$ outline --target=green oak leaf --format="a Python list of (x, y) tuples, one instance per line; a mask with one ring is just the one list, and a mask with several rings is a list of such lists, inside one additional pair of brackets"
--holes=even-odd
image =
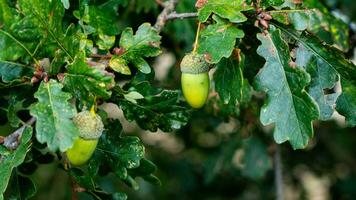
[(266, 62), (264, 66), (255, 78), (255, 83), (256, 89), (264, 91), (268, 94), (268, 99), (264, 106), (261, 108), (260, 119), (263, 125), (275, 124), (274, 138), (277, 143), (282, 143), (288, 140), (294, 149), (298, 149), (305, 148), (309, 140), (313, 135), (312, 121), (318, 118), (319, 111), (317, 105), (304, 89), (310, 83), (310, 76), (304, 71), (298, 68), (294, 68), (289, 65), (290, 61), (289, 49), (288, 45), (281, 37), (281, 31), (271, 26), (270, 30), (268, 34), (258, 34), (257, 37), (262, 43), (257, 50), (258, 54), (265, 58)]
[(80, 20), (79, 23), (83, 29), (92, 29), (91, 33), (95, 32), (98, 33), (102, 33), (109, 36), (114, 36), (119, 34), (120, 30), (118, 24), (118, 7), (121, 3), (117, 1), (108, 1), (99, 5), (88, 5), (88, 1), (81, 1), (79, 6), (79, 10), (75, 10), (73, 14), (76, 18)]
[(227, 19), (231, 22), (236, 23), (240, 23), (246, 21), (247, 19), (244, 14), (241, 13), (241, 11), (245, 11), (253, 9), (253, 7), (247, 4), (245, 0), (208, 0), (203, 6), (203, 7), (198, 10), (198, 17), (201, 22), (206, 22), (209, 17), (213, 12), (221, 17)]
[(34, 69), (32, 67), (25, 65), (24, 65), (17, 63), (5, 61), (0, 61), (0, 75), (2, 82), (7, 83), (9, 83), (16, 80), (21, 81), (21, 79), (25, 77), (30, 78), (33, 74)]
[(9, 186), (9, 190), (5, 193), (7, 193), (6, 197), (8, 198), (6, 199), (29, 199), (35, 195), (37, 190), (35, 183), (28, 177), (20, 175), (21, 174), (15, 173), (14, 172), (14, 176), (11, 179)]
[(174, 129), (178, 129), (187, 124), (189, 118), (189, 114), (184, 106), (181, 106), (178, 99), (179, 95), (178, 91), (162, 90), (155, 91), (155, 90), (147, 81), (143, 81), (131, 87), (129, 91), (131, 92), (135, 91), (139, 93), (145, 97), (143, 98), (136, 98), (134, 102), (126, 97), (120, 90), (116, 90), (114, 95), (113, 102), (117, 103), (119, 107), (123, 110), (125, 117), (129, 121), (136, 121), (139, 126), (144, 129), (150, 131), (155, 132), (159, 129), (166, 132), (170, 132), (174, 130)]
[(282, 10), (270, 11), (271, 16), (272, 14), (273, 19), (287, 25), (292, 24), (296, 30), (303, 30), (307, 29), (311, 33), (312, 33), (327, 43), (334, 46), (343, 51), (347, 52), (350, 47), (349, 40), (349, 29), (348, 25), (338, 18), (331, 14), (329, 10), (319, 1), (303, 1), (302, 4), (296, 4), (291, 0), (287, 0), (283, 5), (276, 8), (279, 9), (289, 7), (289, 10)]
[(107, 72), (103, 69), (99, 69), (99, 67), (93, 66), (89, 66), (84, 60), (80, 58), (76, 58), (74, 62), (67, 67), (68, 72), (64, 74), (64, 84), (65, 88), (69, 90), (76, 98), (85, 100), (86, 101), (92, 97), (95, 96), (106, 98), (109, 98), (111, 94), (110, 88), (114, 81), (113, 76)]
[(47, 143), (49, 150), (53, 152), (58, 150), (58, 149), (62, 152), (64, 152), (73, 145), (73, 141), (77, 138), (79, 134), (77, 129), (71, 119), (75, 116), (76, 112), (76, 108), (67, 101), (73, 97), (68, 93), (62, 91), (63, 85), (52, 79), (48, 83), (42, 82), (34, 96), (38, 99), (38, 102), (31, 106), (30, 110), (30, 114), (36, 117), (36, 136), (37, 140), (41, 143)]
[(233, 50), (236, 43), (236, 38), (244, 38), (244, 32), (225, 20), (224, 20), (217, 16), (214, 16), (215, 24), (210, 25), (201, 32), (200, 37), (198, 48), (198, 52), (201, 54), (205, 54), (209, 56), (208, 62), (213, 63), (218, 63), (223, 57), (227, 58), (231, 55)]
[(12, 127), (18, 127), (18, 126), (21, 122), (21, 120), (17, 115), (18, 112), (25, 109), (23, 104), (25, 100), (19, 100), (15, 98), (17, 97), (13, 97), (9, 99), (8, 102), (7, 118), (9, 122)]
[(310, 25), (311, 27), (311, 20), (310, 18), (313, 13), (318, 11), (315, 9), (300, 9), (296, 10), (273, 10), (268, 12), (273, 18), (273, 19), (286, 25), (293, 25), (294, 29), (297, 30), (301, 31), (306, 30)]
[(326, 45), (316, 37), (310, 34), (306, 33), (301, 34), (293, 29), (288, 28), (284, 26), (273, 24), (278, 28), (286, 35), (292, 38), (298, 42), (298, 46), (302, 46), (308, 50), (317, 58), (323, 61), (324, 64), (332, 68), (340, 74), (341, 78), (349, 81), (354, 84), (356, 84), (356, 73), (354, 72), (356, 68), (355, 65), (344, 57), (342, 52), (328, 45)]
[(0, 146), (0, 175), (2, 180), (0, 182), (0, 200), (3, 200), (3, 195), (6, 189), (12, 173), (13, 169), (21, 164), (24, 160), (28, 151), (29, 151), (31, 144), (30, 140), (32, 135), (32, 128), (26, 126), (25, 128), (21, 129), (22, 133), (20, 140), (21, 141), (18, 147), (13, 151), (7, 150), (4, 146)]
[(250, 86), (248, 84), (244, 79), (242, 70), (241, 66), (244, 63), (239, 63), (233, 58), (228, 59), (224, 57), (217, 65), (217, 69), (214, 74), (215, 88), (224, 104), (229, 104), (230, 101), (231, 104), (236, 106), (237, 103), (241, 103), (247, 96), (250, 96), (250, 94), (245, 94), (245, 92), (249, 93)]
[[(89, 175), (94, 176), (99, 172), (97, 171), (102, 171), (101, 168), (105, 169), (105, 173), (112, 172), (122, 180), (126, 183), (130, 185), (130, 183), (135, 184), (135, 182), (132, 177), (140, 176), (142, 177), (150, 175), (156, 170), (155, 165), (145, 159), (144, 158), (145, 149), (139, 138), (132, 136), (120, 136), (122, 131), (122, 126), (118, 120), (110, 120), (108, 126), (109, 128), (106, 130), (100, 139), (97, 147), (92, 158), (90, 159), (88, 164), (89, 170)], [(130, 175), (128, 171), (128, 170), (130, 170)]]
[(155, 29), (148, 23), (143, 23), (138, 29), (134, 36), (132, 28), (126, 28), (122, 33), (120, 40), (120, 47), (125, 51), (120, 57), (127, 61), (127, 63), (131, 63), (143, 73), (147, 74), (151, 72), (151, 69), (147, 62), (142, 57), (153, 57), (158, 55), (161, 53), (160, 46), (160, 41), (161, 37)]
[(262, 6), (265, 8), (267, 8), (271, 6), (278, 6), (284, 3), (284, 0), (263, 0), (265, 1), (261, 1)]
[(339, 94), (335, 93), (328, 94), (324, 94), (324, 90), (329, 90), (333, 88), (338, 80), (338, 76), (337, 72), (322, 60), (313, 55), (314, 54), (303, 46), (301, 44), (296, 50), (296, 63), (298, 67), (302, 67), (309, 73), (311, 77), (311, 81), (308, 87), (308, 92), (314, 99), (317, 103), (319, 107), (319, 120), (329, 120), (334, 112), (334, 106), (337, 98)]
[(336, 109), (341, 115), (345, 116), (347, 125), (351, 127), (352, 127), (356, 126), (356, 87), (349, 82), (344, 80), (341, 80), (342, 89), (342, 93), (341, 94), (338, 98), (336, 102)]

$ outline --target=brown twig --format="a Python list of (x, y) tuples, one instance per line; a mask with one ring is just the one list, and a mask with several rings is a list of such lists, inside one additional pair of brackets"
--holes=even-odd
[(114, 55), (110, 54), (102, 55), (98, 54), (91, 54), (90, 57), (94, 58), (105, 59), (109, 59)]
[(34, 124), (37, 118), (33, 117), (29, 120), (22, 126), (11, 134), (5, 137), (3, 143), (4, 146), (9, 149), (14, 150), (17, 148), (20, 142), (19, 138), (20, 139), (26, 126), (30, 126)]
[(175, 11), (171, 13), (167, 16), (167, 20), (181, 19), (188, 18), (194, 18), (198, 16), (198, 14), (196, 13), (176, 13)]
[(165, 5), (165, 3), (161, 0), (155, 0), (158, 5), (162, 7), (166, 6)]
[(164, 8), (157, 18), (157, 20), (154, 26), (157, 31), (160, 32), (165, 25), (167, 20), (168, 15), (173, 12), (175, 8), (179, 1), (180, 0), (170, 0), (165, 4)]

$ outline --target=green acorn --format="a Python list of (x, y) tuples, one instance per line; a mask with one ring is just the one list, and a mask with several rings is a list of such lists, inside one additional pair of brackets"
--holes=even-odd
[(77, 114), (73, 119), (74, 124), (76, 125), (79, 131), (79, 138), (75, 140), (73, 146), (67, 152), (67, 157), (71, 164), (76, 166), (85, 164), (90, 158), (95, 150), (99, 139), (104, 129), (104, 126), (100, 117), (94, 113), (93, 109), (92, 111), (83, 111)]
[(189, 105), (194, 108), (201, 108), (205, 103), (209, 93), (209, 86), (210, 82), (208, 73), (210, 65), (206, 61), (203, 55), (195, 53), (190, 53), (185, 55), (181, 62), (180, 67), (182, 74), (181, 78), (181, 82), (183, 94)]

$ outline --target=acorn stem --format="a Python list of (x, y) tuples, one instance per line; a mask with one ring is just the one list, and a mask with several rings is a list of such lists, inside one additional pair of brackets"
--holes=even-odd
[(201, 22), (200, 23), (199, 21), (198, 26), (195, 39), (193, 50), (193, 53), (196, 53), (197, 48), (198, 44), (198, 41), (200, 32)]

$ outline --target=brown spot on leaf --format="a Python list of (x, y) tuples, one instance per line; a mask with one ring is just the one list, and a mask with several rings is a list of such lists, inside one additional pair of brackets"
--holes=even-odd
[(57, 79), (61, 82), (63, 82), (64, 78), (65, 77), (63, 73), (59, 73), (58, 75), (57, 73)]
[(296, 66), (297, 66), (295, 62), (291, 61), (290, 60), (289, 65), (291, 68), (296, 68)]
[(208, 0), (197, 0), (197, 1), (195, 5), (196, 8), (199, 9), (203, 7), (204, 5), (208, 3)]
[(211, 62), (211, 58), (212, 59), (210, 54), (206, 53), (204, 55), (205, 60), (209, 63)]
[(113, 50), (113, 54), (120, 55), (122, 55), (126, 50), (125, 49), (120, 47), (121, 48), (115, 47)]

